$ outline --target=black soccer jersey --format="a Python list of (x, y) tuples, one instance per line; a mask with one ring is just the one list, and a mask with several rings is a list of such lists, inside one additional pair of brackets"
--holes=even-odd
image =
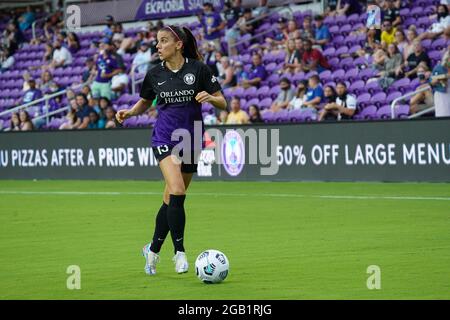
[(174, 72), (167, 68), (164, 61), (147, 72), (141, 89), (140, 96), (147, 100), (152, 100), (156, 97), (157, 101), (158, 117), (153, 130), (152, 141), (152, 146), (155, 147), (162, 145), (167, 145), (172, 147), (178, 144), (178, 141), (171, 141), (172, 132), (177, 129), (185, 129), (189, 131), (191, 135), (192, 145), (194, 145), (194, 121), (201, 121), (202, 127), (202, 136), (204, 132), (201, 105), (195, 100), (195, 96), (201, 91), (205, 91), (211, 94), (221, 90), (221, 88), (216, 78), (212, 74), (207, 65), (197, 60), (185, 58), (185, 62), (180, 70)]

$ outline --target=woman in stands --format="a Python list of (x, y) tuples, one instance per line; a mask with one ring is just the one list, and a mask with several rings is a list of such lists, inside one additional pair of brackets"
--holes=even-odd
[[(152, 275), (156, 273), (156, 264), (159, 260), (158, 254), (167, 235), (170, 231), (175, 253), (174, 260), (176, 273), (184, 273), (188, 271), (188, 265), (184, 245), (185, 214), (184, 205), (187, 190), (193, 175), (197, 170), (197, 159), (203, 146), (203, 126), (201, 104), (207, 102), (220, 109), (226, 109), (227, 103), (221, 92), (221, 88), (217, 80), (206, 65), (202, 63), (195, 38), (188, 28), (172, 26), (167, 26), (158, 31), (157, 38), (157, 47), (159, 56), (162, 62), (147, 72), (140, 94), (141, 99), (131, 108), (118, 111), (116, 115), (117, 121), (121, 123), (128, 118), (144, 113), (152, 104), (153, 99), (157, 98), (158, 118), (153, 130), (152, 141), (153, 151), (157, 159), (165, 181), (165, 187), (162, 204), (156, 217), (156, 223), (152, 242), (143, 248), (143, 254), (146, 260), (145, 269), (146, 274)], [(186, 143), (183, 135), (181, 143), (172, 139), (172, 134), (182, 133), (176, 129), (181, 129), (184, 133), (189, 132), (191, 143)], [(194, 125), (202, 127), (194, 135)]]

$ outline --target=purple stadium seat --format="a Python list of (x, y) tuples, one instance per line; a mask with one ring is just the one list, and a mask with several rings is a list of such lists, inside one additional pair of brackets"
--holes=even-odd
[(335, 82), (343, 80), (345, 75), (345, 70), (341, 69), (334, 71), (331, 76), (331, 80), (332, 78)]
[(260, 101), (259, 104), (260, 110), (266, 109), (271, 107), (270, 106), (272, 105), (272, 100), (269, 96), (269, 98), (266, 98)]
[(262, 86), (257, 90), (256, 95), (257, 95), (259, 99), (263, 99), (270, 96), (270, 87), (268, 86)]
[(394, 92), (388, 95), (385, 102), (388, 104), (391, 104), (392, 101), (402, 96), (402, 93), (398, 91)]
[(255, 97), (257, 97), (257, 90), (259, 90), (255, 87), (250, 87), (246, 89), (245, 90), (242, 96), (242, 97), (248, 99), (246, 100), (251, 99)]
[(344, 76), (344, 79), (349, 81), (352, 82), (356, 79), (357, 79), (359, 73), (359, 69), (355, 68), (354, 68), (347, 71)]
[(361, 94), (365, 92), (365, 85), (364, 81), (360, 80), (353, 82), (352, 83), (348, 88), (349, 92), (353, 93), (357, 95)]
[(372, 96), (371, 103), (379, 107), (385, 103), (386, 101), (386, 94), (383, 92), (379, 92)]
[(251, 105), (255, 105), (257, 106), (259, 105), (260, 99), (256, 98), (255, 98), (248, 100), (245, 105), (241, 104), (241, 107), (242, 105), (244, 110), (248, 110)]
[(361, 110), (361, 112), (355, 115), (353, 119), (360, 120), (377, 119), (377, 107), (372, 105), (373, 106), (369, 106)]
[(376, 118), (381, 119), (390, 119), (391, 117), (391, 107), (388, 105), (386, 105), (378, 109), (376, 116)]
[(268, 82), (269, 86), (273, 86), (278, 84), (279, 82), (280, 77), (279, 74), (273, 74), (269, 76), (266, 80)]

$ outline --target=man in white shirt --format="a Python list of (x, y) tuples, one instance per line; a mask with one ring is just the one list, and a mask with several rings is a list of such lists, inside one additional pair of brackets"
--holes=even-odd
[(129, 78), (125, 71), (123, 67), (119, 67), (120, 71), (120, 72), (112, 77), (111, 82), (111, 88), (113, 92), (114, 95), (118, 96), (125, 91), (127, 87), (129, 82)]
[(69, 50), (61, 45), (61, 43), (59, 40), (55, 40), (53, 47), (54, 45), (53, 59), (48, 68), (56, 68), (58, 67), (70, 65), (72, 62), (72, 56)]
[(355, 114), (357, 106), (357, 100), (355, 96), (348, 93), (346, 84), (343, 82), (337, 82), (336, 89), (337, 97), (335, 102), (326, 104), (323, 109), (320, 113), (319, 117), (319, 121), (332, 119), (340, 121), (342, 119), (351, 119), (354, 114)]
[(141, 42), (139, 49), (134, 58), (132, 64), (137, 66), (135, 70), (139, 73), (146, 74), (148, 69), (149, 64), (151, 60), (151, 51), (147, 42)]

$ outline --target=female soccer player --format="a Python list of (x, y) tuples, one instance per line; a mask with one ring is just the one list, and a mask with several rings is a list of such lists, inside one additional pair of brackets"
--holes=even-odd
[[(185, 214), (184, 205), (186, 191), (192, 178), (193, 173), (197, 171), (197, 158), (203, 146), (203, 126), (201, 104), (207, 101), (219, 109), (226, 109), (227, 103), (221, 92), (221, 87), (206, 65), (202, 63), (195, 38), (189, 29), (184, 27), (166, 26), (157, 33), (157, 50), (162, 63), (149, 70), (146, 74), (140, 94), (141, 99), (130, 109), (117, 112), (117, 121), (121, 123), (127, 118), (141, 114), (152, 105), (155, 96), (157, 100), (158, 117), (153, 129), (152, 142), (153, 151), (157, 159), (165, 181), (165, 186), (162, 205), (156, 217), (155, 229), (152, 242), (143, 248), (143, 254), (146, 260), (145, 269), (146, 274), (152, 275), (156, 273), (156, 264), (159, 260), (158, 254), (167, 235), (170, 231), (174, 247), (175, 255), (173, 259), (176, 273), (184, 273), (188, 271), (188, 265), (184, 245)], [(172, 133), (178, 129), (186, 129), (191, 135), (191, 143), (184, 144), (181, 152), (175, 152), (174, 147), (178, 145), (179, 141), (172, 141)], [(201, 126), (201, 136), (194, 136), (194, 121)], [(185, 161), (187, 148), (189, 155), (190, 161)], [(199, 146), (196, 150), (193, 146)]]

